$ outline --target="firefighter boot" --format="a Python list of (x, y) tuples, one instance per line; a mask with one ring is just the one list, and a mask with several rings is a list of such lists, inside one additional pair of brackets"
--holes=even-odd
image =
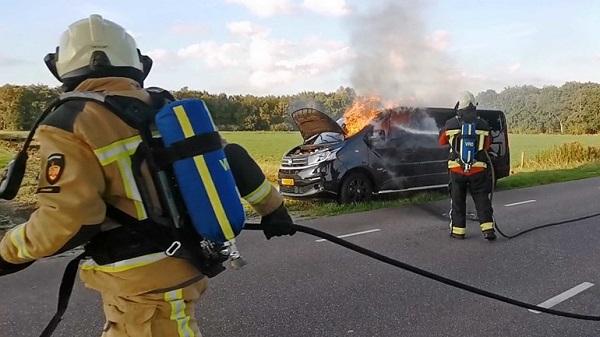
[(450, 235), (452, 238), (459, 239), (465, 239), (466, 229), (463, 227), (451, 227), (451, 230)]
[(493, 229), (489, 230), (483, 231), (483, 235), (484, 239), (489, 240), (487, 241), (492, 241), (496, 239), (497, 237), (494, 230)]

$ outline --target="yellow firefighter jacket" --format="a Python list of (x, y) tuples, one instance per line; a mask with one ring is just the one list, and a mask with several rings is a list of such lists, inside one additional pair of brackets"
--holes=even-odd
[[(141, 221), (147, 216), (131, 171), (131, 157), (140, 142), (136, 130), (130, 127), (99, 103), (76, 100), (64, 103), (43, 122), (37, 132), (42, 162), (42, 170), (39, 177), (38, 199), (39, 207), (26, 222), (8, 231), (0, 242), (0, 268), (10, 266), (14, 267), (73, 248), (87, 242), (98, 233), (121, 226), (106, 217), (106, 206), (110, 205)], [(105, 265), (99, 265), (93, 259), (83, 260), (80, 275), (87, 287), (107, 293), (129, 295), (179, 288), (203, 277), (201, 273), (186, 260), (166, 256), (163, 251)], [(114, 77), (84, 80), (74, 91), (91, 92), (134, 97), (150, 103), (150, 96), (134, 80)], [(282, 197), (265, 178), (262, 183), (244, 197), (260, 215), (267, 215), (281, 205)]]

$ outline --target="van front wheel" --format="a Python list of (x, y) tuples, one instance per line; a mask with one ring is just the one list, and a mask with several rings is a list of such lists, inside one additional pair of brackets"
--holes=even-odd
[(363, 202), (371, 200), (373, 193), (373, 186), (370, 179), (364, 174), (359, 172), (355, 172), (349, 174), (343, 181), (340, 189), (339, 200), (340, 203), (352, 203)]

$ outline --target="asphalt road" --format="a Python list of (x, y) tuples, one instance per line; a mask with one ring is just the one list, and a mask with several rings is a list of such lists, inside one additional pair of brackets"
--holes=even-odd
[[(249, 264), (240, 271), (229, 271), (212, 280), (210, 287), (197, 309), (204, 337), (291, 336), (444, 336), (478, 337), (567, 336), (588, 337), (600, 335), (600, 322), (587, 322), (539, 314), (464, 292), (389, 266), (304, 234), (266, 241), (260, 232), (247, 232), (239, 237), (239, 247)], [(447, 207), (446, 201), (420, 207), (414, 206), (319, 219), (304, 224), (338, 235), (366, 232), (346, 239), (352, 242), (445, 276), (527, 302), (539, 304), (566, 292), (552, 308), (585, 314), (600, 315), (600, 230), (597, 218), (534, 232), (513, 240), (500, 239), (491, 243), (482, 239), (476, 222), (468, 223), (468, 239), (461, 241), (449, 238), (447, 223), (440, 217)], [(600, 212), (600, 178), (497, 193), (494, 201), (497, 221), (507, 233), (536, 225)], [(0, 337), (37, 336), (54, 312), (59, 281), (68, 256), (40, 261), (21, 273), (0, 278)], [(70, 307), (55, 336), (99, 336), (104, 321), (96, 294), (78, 285), (71, 300)]]

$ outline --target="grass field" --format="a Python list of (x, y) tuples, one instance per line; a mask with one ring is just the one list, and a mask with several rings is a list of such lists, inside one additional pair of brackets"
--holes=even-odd
[(528, 134), (510, 134), (509, 139), (511, 155), (511, 166), (516, 168), (520, 164), (521, 156), (521, 152), (525, 152), (525, 159), (530, 159), (536, 154), (542, 151), (561, 144), (571, 142), (579, 142), (584, 145), (595, 146), (600, 146), (600, 135), (564, 135)]
[(245, 147), (250, 154), (259, 164), (271, 181), (275, 181), (282, 157), (288, 150), (302, 142), (302, 138), (298, 132), (221, 132), (222, 136), (230, 143), (237, 143)]
[[(592, 163), (578, 167), (560, 168), (553, 167), (540, 171), (530, 172), (530, 169), (518, 170), (522, 151), (526, 152), (526, 159), (533, 158), (535, 154), (561, 144), (576, 141), (585, 145), (600, 146), (600, 136), (592, 135), (575, 136), (571, 135), (529, 135), (513, 134), (509, 136), (511, 152), (511, 164), (516, 174), (501, 180), (498, 188), (505, 189), (516, 188), (591, 177), (600, 176), (600, 163)], [(276, 182), (277, 173), (282, 156), (286, 151), (299, 144), (303, 140), (298, 132), (222, 132), (223, 137), (230, 143), (238, 143), (245, 147), (257, 161), (272, 182)], [(340, 205), (334, 202), (330, 202), (314, 200), (306, 201), (287, 201), (290, 209), (306, 216), (318, 216), (339, 214), (379, 208), (400, 206), (405, 204), (432, 200), (447, 197), (443, 194), (431, 192), (404, 196), (396, 200), (391, 199), (379, 200), (367, 204), (349, 205)], [(6, 164), (12, 155), (4, 149), (0, 148), (0, 168)]]
[[(225, 131), (220, 133), (230, 142), (238, 143), (244, 146), (261, 165), (269, 176), (276, 176), (277, 170), (280, 164), (281, 158), (286, 151), (299, 144), (302, 140), (299, 132), (280, 132), (260, 131), (254, 132), (250, 131), (234, 132), (229, 132)], [(539, 152), (564, 143), (577, 141), (585, 145), (596, 146), (600, 146), (600, 135), (558, 135), (536, 134), (511, 134), (509, 138), (511, 153), (511, 166), (516, 167), (520, 164), (521, 156), (521, 152), (525, 152), (526, 158), (531, 158)], [(13, 138), (17, 136), (25, 137), (27, 132), (20, 132), (0, 131), (0, 139), (5, 138)], [(2, 149), (0, 149), (0, 164), (3, 164), (2, 160), (4, 160)]]

